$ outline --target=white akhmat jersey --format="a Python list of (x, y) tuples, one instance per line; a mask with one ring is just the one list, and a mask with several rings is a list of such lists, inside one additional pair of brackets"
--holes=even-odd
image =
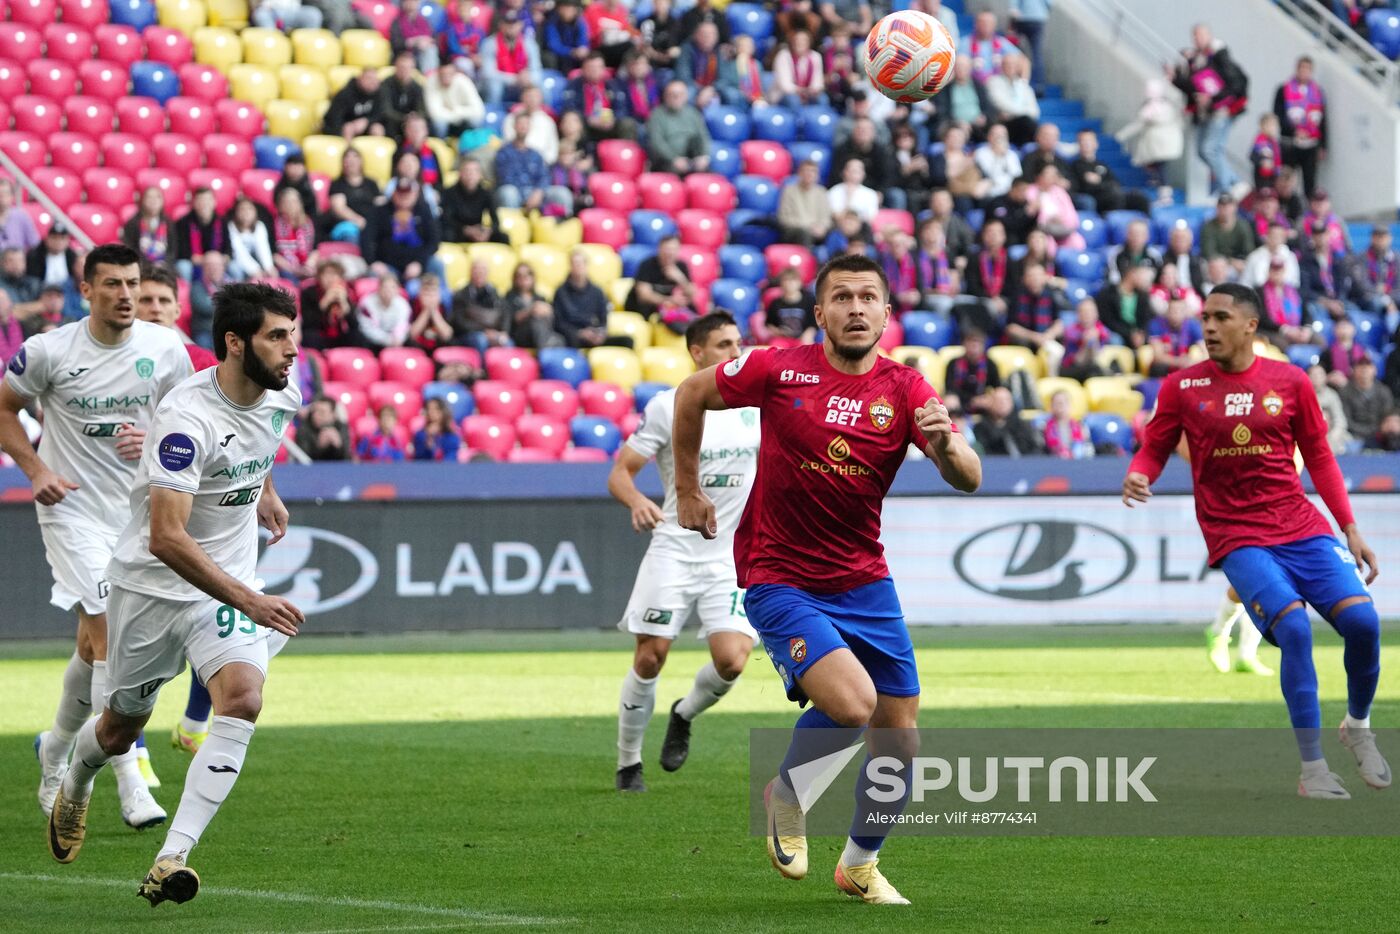
[(134, 322), (125, 341), (117, 345), (100, 344), (89, 331), (87, 318), (29, 338), (11, 360), (4, 379), (21, 396), (39, 401), (43, 408), (43, 432), (37, 452), (48, 467), (79, 486), (55, 506), (36, 505), (40, 523), (94, 524), (115, 534), (128, 521), (128, 502), (137, 462), (122, 459), (116, 452), (116, 432), (123, 424), (147, 429), (161, 399), (193, 370), (177, 331), (139, 320)]
[(253, 585), (258, 552), (256, 506), (283, 436), (302, 403), (299, 391), (292, 385), (281, 391), (268, 391), (252, 406), (240, 407), (228, 400), (218, 385), (214, 367), (186, 379), (162, 400), (146, 442), (131, 495), (131, 518), (120, 537), (106, 577), (129, 590), (168, 599), (188, 601), (204, 599), (204, 594), (149, 553), (150, 486), (169, 487), (195, 496), (186, 530), (219, 568), (245, 585)]
[(643, 423), (626, 443), (637, 453), (656, 460), (664, 488), (664, 522), (654, 530), (649, 553), (670, 556), (687, 561), (733, 560), (733, 539), (756, 474), (760, 432), (758, 408), (749, 408), (711, 411), (706, 413), (700, 458), (700, 486), (715, 504), (718, 535), (713, 541), (679, 526), (672, 441), (674, 389), (657, 394), (646, 406)]

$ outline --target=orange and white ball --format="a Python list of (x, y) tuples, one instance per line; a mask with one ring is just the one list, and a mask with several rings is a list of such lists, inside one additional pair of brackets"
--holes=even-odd
[(910, 103), (930, 98), (939, 92), (951, 77), (956, 51), (948, 30), (936, 17), (920, 11), (906, 10), (892, 13), (881, 19), (868, 35), (866, 42), (866, 73), (875, 88), (887, 97), (902, 103)]

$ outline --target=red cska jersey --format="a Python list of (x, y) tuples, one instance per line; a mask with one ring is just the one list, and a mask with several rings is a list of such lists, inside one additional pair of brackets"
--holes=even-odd
[(1184, 432), (1189, 447), (1197, 515), (1214, 567), (1229, 553), (1242, 547), (1272, 545), (1335, 533), (1319, 510), (1306, 497), (1293, 458), (1295, 443), (1302, 454), (1314, 486), (1341, 527), (1354, 521), (1341, 473), (1327, 442), (1327, 426), (1305, 371), (1289, 363), (1258, 357), (1242, 373), (1230, 373), (1208, 360), (1174, 373), (1163, 381), (1155, 413), (1146, 426), (1144, 444), (1128, 468), (1155, 481)]
[(729, 408), (759, 406), (762, 431), (756, 480), (736, 534), (735, 557), (740, 587), (775, 582), (822, 594), (845, 592), (889, 576), (879, 537), (882, 504), (911, 442), (922, 448), (926, 442), (915, 421), (914, 410), (938, 396), (917, 370), (881, 357), (872, 371), (857, 377), (832, 368), (820, 343), (782, 350), (757, 350), (716, 370), (717, 387)]

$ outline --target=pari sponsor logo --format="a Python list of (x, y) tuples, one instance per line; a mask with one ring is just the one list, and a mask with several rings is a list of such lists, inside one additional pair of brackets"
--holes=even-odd
[(954, 570), (966, 584), (984, 593), (1015, 600), (1034, 601), (1074, 600), (1106, 591), (1128, 578), (1137, 566), (1138, 556), (1129, 542), (1117, 533), (1093, 524), (1049, 519), (1032, 519), (1002, 524), (980, 531), (961, 543), (954, 554)]

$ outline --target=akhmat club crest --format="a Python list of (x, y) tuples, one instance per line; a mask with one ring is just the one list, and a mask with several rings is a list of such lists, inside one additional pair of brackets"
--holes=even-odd
[(886, 397), (881, 396), (872, 402), (869, 409), (871, 421), (878, 430), (883, 431), (887, 429), (893, 421), (895, 412), (893, 406)]
[(1262, 398), (1262, 405), (1268, 415), (1273, 416), (1279, 415), (1283, 407), (1283, 402), (1280, 396), (1275, 392), (1271, 390)]
[(807, 645), (804, 638), (800, 637), (795, 637), (790, 640), (790, 655), (793, 661), (798, 664), (802, 663), (806, 656), (807, 652)]

